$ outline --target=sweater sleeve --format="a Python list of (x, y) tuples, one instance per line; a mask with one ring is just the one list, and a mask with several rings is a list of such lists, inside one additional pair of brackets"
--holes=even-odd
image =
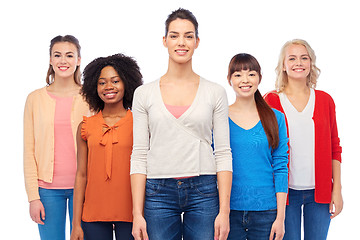
[(130, 174), (140, 173), (147, 175), (147, 156), (149, 148), (149, 136), (150, 138), (149, 129), (149, 121), (147, 109), (145, 108), (144, 99), (146, 99), (143, 89), (142, 85), (135, 90), (134, 95), (132, 107), (133, 119), (133, 148), (131, 158), (131, 165)]
[(287, 165), (288, 161), (288, 143), (287, 130), (285, 120), (285, 118), (283, 114), (279, 112), (276, 113), (278, 123), (279, 133), (279, 144), (277, 148), (273, 150), (272, 154), (274, 175), (275, 189), (276, 192), (283, 192), (288, 193), (288, 169)]
[(217, 172), (224, 171), (232, 171), (232, 156), (230, 146), (229, 135), (228, 104), (226, 92), (224, 88), (219, 87), (219, 93), (216, 99), (216, 102), (213, 114), (213, 132), (214, 146), (214, 150), (216, 165)]
[(340, 145), (340, 140), (338, 136), (338, 134), (336, 118), (335, 104), (333, 100), (329, 94), (330, 100), (330, 117), (331, 137), (332, 160), (337, 160), (340, 162), (342, 161), (341, 156), (342, 151), (342, 147)]
[(24, 112), (24, 155), (23, 159), (24, 163), (24, 172), (25, 186), (29, 202), (40, 198), (38, 190), (38, 177), (37, 166), (35, 156), (35, 144), (34, 129), (33, 108), (33, 104), (32, 97), (33, 96), (29, 95), (26, 100)]

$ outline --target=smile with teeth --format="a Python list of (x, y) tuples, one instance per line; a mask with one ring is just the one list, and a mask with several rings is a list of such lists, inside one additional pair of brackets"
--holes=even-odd
[(62, 67), (57, 67), (62, 71), (64, 71), (68, 69), (68, 67), (64, 66), (60, 66)]
[(187, 50), (183, 49), (182, 49), (175, 50), (176, 53), (181, 54), (185, 54), (189, 51)]
[(302, 68), (295, 68), (297, 69), (293, 69), (293, 71), (297, 72), (301, 72), (306, 70)]
[(241, 86), (238, 88), (245, 90), (247, 90), (253, 87), (251, 86)]
[(111, 98), (116, 97), (114, 96), (118, 93), (116, 92), (108, 92), (110, 93), (106, 93), (103, 95), (107, 98)]

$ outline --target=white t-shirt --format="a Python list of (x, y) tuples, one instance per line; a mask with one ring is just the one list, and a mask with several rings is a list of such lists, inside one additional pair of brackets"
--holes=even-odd
[(307, 104), (303, 111), (299, 112), (295, 108), (284, 93), (279, 94), (281, 104), (283, 108), (288, 121), (290, 149), (289, 178), (289, 188), (297, 190), (315, 189), (315, 133), (313, 117), (315, 102), (315, 93), (313, 89), (310, 89), (310, 96)]

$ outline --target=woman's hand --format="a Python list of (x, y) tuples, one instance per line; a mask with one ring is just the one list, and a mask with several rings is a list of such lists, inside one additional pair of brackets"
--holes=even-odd
[(35, 222), (39, 224), (44, 225), (45, 215), (45, 210), (43, 205), (39, 198), (30, 202), (29, 210), (31, 219)]
[(270, 235), (269, 240), (274, 240), (274, 236), (275, 236), (275, 240), (282, 240), (284, 236), (285, 232), (285, 229), (284, 220), (277, 219), (273, 222)]
[(73, 226), (71, 234), (70, 240), (83, 240), (84, 238), (84, 234), (82, 229), (81, 226)]
[(215, 235), (214, 238), (216, 240), (226, 240), (228, 236), (230, 230), (229, 215), (230, 214), (222, 213), (220, 212), (216, 218), (214, 224)]
[(329, 211), (331, 215), (331, 219), (335, 218), (341, 212), (343, 208), (343, 200), (341, 192), (341, 190), (336, 190), (334, 189), (332, 193), (332, 196), (329, 208)]
[(132, 234), (134, 238), (134, 240), (147, 240), (149, 239), (147, 233), (146, 226), (146, 222), (143, 216), (141, 215), (137, 215), (133, 217), (133, 223)]

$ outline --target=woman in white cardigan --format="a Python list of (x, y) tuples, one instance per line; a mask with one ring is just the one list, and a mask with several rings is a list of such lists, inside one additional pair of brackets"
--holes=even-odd
[(131, 179), (133, 203), (133, 234), (135, 239), (196, 239), (226, 239), (229, 231), (229, 204), (232, 175), (232, 160), (229, 142), (228, 117), (228, 106), (226, 92), (221, 86), (203, 79), (192, 70), (192, 55), (199, 44), (198, 29), (198, 24), (195, 17), (190, 11), (180, 8), (169, 15), (165, 23), (166, 29), (163, 44), (168, 49), (169, 57), (168, 71), (159, 79), (138, 88), (135, 93), (133, 102), (134, 130), (134, 142), (131, 160)]

